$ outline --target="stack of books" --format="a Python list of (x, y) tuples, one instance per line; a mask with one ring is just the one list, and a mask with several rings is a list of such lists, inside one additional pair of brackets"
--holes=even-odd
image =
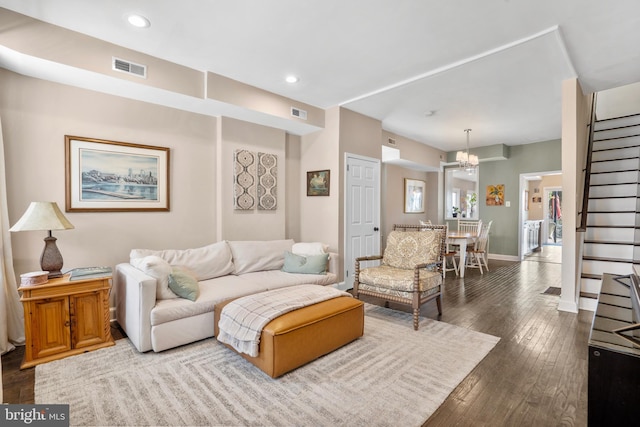
[(77, 268), (70, 271), (69, 281), (78, 280), (82, 280), (92, 278), (110, 277), (112, 275), (112, 271), (111, 267), (88, 267), (84, 268)]

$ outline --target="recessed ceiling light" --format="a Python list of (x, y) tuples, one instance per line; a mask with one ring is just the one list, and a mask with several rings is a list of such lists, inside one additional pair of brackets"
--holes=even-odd
[(150, 21), (145, 17), (141, 15), (137, 14), (132, 14), (127, 17), (128, 22), (132, 25), (138, 28), (148, 28), (150, 25)]
[(285, 78), (286, 82), (291, 83), (297, 83), (299, 80), (298, 76), (290, 75)]

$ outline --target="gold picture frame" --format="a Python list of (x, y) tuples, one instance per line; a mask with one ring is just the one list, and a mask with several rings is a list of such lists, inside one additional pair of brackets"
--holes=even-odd
[(65, 207), (67, 212), (113, 212), (136, 211), (170, 211), (170, 178), (169, 174), (170, 152), (169, 148), (74, 136), (65, 135)]

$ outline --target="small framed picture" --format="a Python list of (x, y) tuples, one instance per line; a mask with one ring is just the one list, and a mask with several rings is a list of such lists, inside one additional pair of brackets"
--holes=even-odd
[(307, 172), (307, 196), (330, 196), (330, 170), (319, 170), (317, 171), (311, 171)]
[(425, 213), (425, 202), (424, 198), (426, 181), (404, 178), (404, 213)]
[(66, 135), (65, 140), (65, 150), (66, 212), (111, 211), (115, 212), (132, 211), (170, 211), (169, 172), (170, 148), (71, 136)]

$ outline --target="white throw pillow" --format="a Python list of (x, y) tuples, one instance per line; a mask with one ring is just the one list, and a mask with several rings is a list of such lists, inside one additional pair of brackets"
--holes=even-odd
[(234, 268), (232, 260), (231, 250), (225, 241), (221, 241), (204, 247), (190, 249), (178, 250), (173, 249), (165, 250), (133, 249), (130, 254), (130, 259), (140, 258), (152, 255), (158, 256), (166, 261), (172, 266), (179, 266), (187, 269), (194, 274), (198, 281), (204, 280), (226, 275), (232, 273)]
[(299, 243), (295, 243), (292, 248), (291, 252), (294, 254), (304, 256), (322, 255), (328, 252), (328, 246), (320, 242), (303, 242)]
[(168, 262), (158, 256), (152, 255), (141, 258), (136, 258), (131, 260), (131, 264), (136, 268), (142, 271), (146, 274), (156, 279), (157, 284), (156, 291), (156, 299), (160, 300), (165, 299), (173, 299), (178, 297), (169, 287), (169, 276), (172, 272), (172, 269)]
[(259, 271), (278, 270), (282, 268), (284, 264), (284, 251), (291, 251), (294, 241), (288, 240), (254, 241), (228, 241), (233, 257), (234, 273), (235, 275)]

